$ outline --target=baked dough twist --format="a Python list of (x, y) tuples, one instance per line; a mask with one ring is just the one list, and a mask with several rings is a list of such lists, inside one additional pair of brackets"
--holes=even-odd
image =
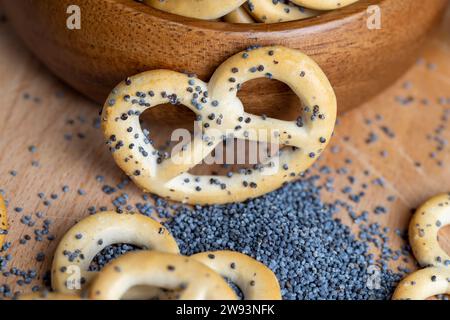
[(131, 288), (138, 285), (145, 285), (163, 288), (171, 290), (180, 290), (178, 298), (182, 300), (237, 300), (236, 295), (223, 278), (205, 265), (191, 258), (185, 256), (159, 252), (155, 251), (140, 251), (138, 252), (131, 252), (119, 257), (107, 265), (94, 280), (90, 289), (89, 296), (92, 299), (109, 300), (115, 300), (119, 299)]
[(207, 20), (211, 20), (223, 17), (234, 10), (240, 7), (246, 0), (171, 0), (144, 0), (145, 3), (159, 10), (188, 17)]
[(194, 259), (206, 265), (213, 270), (232, 281), (241, 289), (245, 300), (281, 300), (281, 293), (279, 284), (275, 275), (268, 267), (254, 259), (244, 254), (231, 251), (213, 251), (200, 253), (190, 256)]
[(300, 6), (303, 6), (311, 9), (322, 10), (328, 10), (339, 9), (352, 4), (360, 0), (289, 0), (292, 2)]
[(438, 240), (438, 232), (440, 228), (450, 224), (450, 193), (446, 193), (434, 197), (425, 202), (422, 206), (417, 209), (409, 225), (409, 240), (413, 252), (420, 265), (424, 267), (429, 266), (441, 266), (450, 267), (450, 257), (441, 247)]
[[(216, 70), (208, 85), (193, 76), (166, 70), (156, 70), (143, 73), (130, 78), (118, 85), (109, 96), (102, 113), (102, 126), (107, 143), (118, 166), (140, 187), (146, 192), (151, 192), (170, 199), (192, 204), (205, 204), (238, 202), (267, 193), (295, 179), (315, 161), (326, 146), (332, 134), (336, 118), (336, 97), (327, 77), (313, 60), (299, 51), (279, 46), (273, 46), (246, 50), (231, 57)], [(162, 159), (142, 130), (139, 121), (139, 116), (147, 109), (163, 103), (182, 104), (192, 110), (203, 122), (203, 133), (194, 137), (191, 143), (185, 145), (169, 159)], [(228, 176), (197, 176), (187, 173), (212, 152), (219, 143), (230, 138), (234, 138), (274, 143), (290, 147), (251, 169)], [(279, 80), (289, 85), (303, 102), (302, 115), (295, 121), (284, 121), (246, 113), (237, 93), (244, 82), (261, 77)]]
[(230, 23), (244, 24), (255, 23), (255, 21), (249, 13), (245, 10), (243, 6), (241, 6), (223, 17), (224, 21)]
[(399, 283), (392, 297), (393, 300), (423, 300), (441, 294), (450, 294), (450, 268), (440, 267), (430, 267), (416, 271), (409, 275)]
[[(109, 245), (123, 243), (135, 245), (142, 248), (178, 254), (179, 250), (176, 242), (165, 227), (154, 220), (141, 214), (108, 212), (102, 212), (87, 217), (76, 224), (62, 238), (55, 252), (52, 268), (52, 289), (63, 294), (78, 294), (82, 291), (76, 287), (86, 287), (97, 273), (88, 271), (89, 265), (96, 254)], [(72, 277), (73, 272), (79, 272), (79, 277)], [(149, 297), (156, 291), (149, 288)]]
[(2, 248), (4, 241), (5, 238), (8, 232), (8, 228), (7, 211), (6, 207), (5, 202), (1, 194), (0, 195), (0, 249)]
[(317, 16), (319, 12), (295, 5), (288, 1), (280, 0), (249, 0), (245, 5), (247, 9), (254, 18), (260, 22), (267, 23), (274, 23), (283, 22), (306, 19), (310, 17)]

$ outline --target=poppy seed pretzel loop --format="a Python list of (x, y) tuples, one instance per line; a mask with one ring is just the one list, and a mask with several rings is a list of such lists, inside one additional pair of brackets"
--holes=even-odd
[(185, 256), (154, 251), (141, 251), (139, 252), (131, 252), (119, 257), (106, 266), (94, 280), (89, 292), (89, 298), (101, 300), (116, 300), (121, 298), (130, 288), (140, 285), (144, 285), (162, 288), (172, 290), (179, 292), (178, 300), (236, 300), (237, 296), (221, 276), (203, 264), (191, 258)]
[(425, 300), (431, 297), (442, 294), (450, 294), (450, 268), (440, 267), (430, 267), (421, 269), (409, 275), (399, 283), (392, 297), (393, 300)]
[(245, 300), (281, 300), (281, 293), (279, 284), (277, 278), (270, 269), (260, 262), (244, 254), (237, 252), (224, 250), (222, 251), (216, 251), (199, 253), (191, 256), (194, 259), (204, 264), (224, 277), (234, 282), (242, 291)]
[[(117, 164), (134, 182), (146, 192), (151, 192), (172, 200), (193, 204), (218, 204), (243, 201), (269, 192), (296, 178), (314, 162), (326, 146), (333, 132), (336, 116), (336, 97), (329, 81), (318, 65), (311, 59), (298, 51), (279, 46), (272, 46), (244, 51), (226, 60), (214, 73), (208, 85), (192, 76), (166, 70), (149, 71), (130, 78), (118, 85), (113, 91), (105, 104), (102, 116), (102, 126), (106, 140)], [(202, 121), (202, 134), (194, 136), (193, 141), (179, 149), (168, 159), (162, 160), (141, 128), (138, 117), (147, 109), (168, 102), (177, 105), (184, 105), (193, 111)], [(302, 115), (295, 121), (284, 121), (256, 116), (245, 112), (242, 103), (236, 95), (241, 85), (246, 81), (263, 77), (273, 78), (288, 84), (304, 104)], [(290, 150), (283, 150), (253, 168), (227, 176), (206, 175), (202, 176), (193, 175), (187, 172), (207, 157), (225, 138), (235, 138), (288, 146)]]
[[(233, 133), (236, 138), (266, 142), (277, 141), (280, 145), (291, 146), (286, 150), (280, 150), (278, 156), (272, 157), (257, 170), (233, 176), (242, 181), (239, 186), (240, 196), (235, 200), (244, 200), (246, 196), (256, 197), (280, 187), (283, 183), (294, 180), (300, 174), (313, 164), (326, 146), (333, 132), (336, 118), (336, 98), (333, 90), (326, 76), (317, 64), (310, 58), (299, 51), (279, 46), (251, 49), (237, 54), (228, 59), (215, 71), (208, 85), (210, 95), (215, 99), (227, 107), (227, 113), (231, 117), (235, 117), (239, 129)], [(301, 115), (294, 121), (285, 121), (246, 113), (237, 93), (243, 84), (247, 81), (263, 77), (278, 80), (288, 85), (299, 98), (304, 105)], [(278, 163), (278, 169), (266, 175), (271, 163)], [(259, 132), (256, 139), (245, 134), (248, 132)], [(247, 184), (250, 188), (241, 189)]]
[[(186, 172), (199, 163), (212, 152), (217, 145), (223, 141), (222, 137), (223, 132), (215, 130), (217, 122), (227, 127), (232, 125), (229, 121), (221, 112), (224, 108), (210, 98), (208, 93), (207, 84), (195, 77), (167, 70), (154, 70), (137, 75), (128, 79), (116, 87), (109, 97), (103, 111), (102, 118), (102, 126), (105, 137), (116, 162), (123, 171), (140, 187), (146, 192), (151, 192), (173, 200), (194, 203), (213, 202), (212, 198), (205, 195), (204, 187), (210, 178), (190, 175)], [(158, 152), (152, 145), (149, 138), (143, 132), (139, 122), (139, 117), (145, 110), (166, 103), (185, 105), (196, 114), (198, 119), (206, 119), (213, 110), (217, 116), (209, 129), (203, 128), (202, 134), (194, 136), (193, 141), (183, 147), (169, 159), (162, 160)]]
[(257, 21), (265, 23), (275, 23), (293, 21), (297, 20), (301, 20), (312, 17), (317, 16), (319, 12), (295, 5), (289, 1), (280, 0), (276, 1), (272, 0), (250, 0), (244, 5), (247, 10)]
[(450, 256), (442, 248), (439, 243), (439, 239), (438, 234), (439, 230), (445, 226), (450, 224), (450, 193), (436, 196), (430, 199), (417, 209), (409, 225), (409, 240), (413, 253), (420, 265), (425, 267), (430, 266), (437, 266), (450, 267)]
[(108, 212), (100, 212), (83, 219), (71, 228), (62, 238), (55, 252), (52, 268), (52, 289), (60, 293), (67, 294), (78, 294), (82, 291), (68, 286), (68, 282), (72, 277), (73, 272), (79, 272), (80, 279), (74, 279), (80, 282), (82, 289), (89, 285), (92, 280), (99, 273), (88, 271), (92, 259), (102, 250), (109, 245), (125, 243), (137, 246), (142, 248), (178, 254), (179, 250), (176, 241), (162, 225), (154, 220), (141, 214)]
[(188, 17), (206, 20), (211, 20), (221, 18), (241, 6), (246, 0), (174, 0), (143, 0), (146, 4), (159, 10)]

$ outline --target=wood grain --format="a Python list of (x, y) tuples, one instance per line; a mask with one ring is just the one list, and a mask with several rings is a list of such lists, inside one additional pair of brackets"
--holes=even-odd
[[(129, 0), (24, 0), (20, 1), (6, 1), (5, 6), (14, 27), (31, 50), (56, 74), (72, 86), (101, 104), (112, 88), (129, 75), (151, 69), (165, 68), (173, 70), (194, 72), (203, 80), (207, 81), (218, 65), (228, 57), (252, 45), (265, 45), (278, 44), (301, 50), (313, 57), (326, 72), (336, 91), (341, 112), (356, 107), (388, 86), (404, 72), (415, 60), (419, 49), (426, 37), (441, 18), (448, 0), (434, 0), (424, 5), (422, 0), (362, 0), (351, 6), (302, 21), (274, 24), (261, 24), (241, 25), (203, 21), (168, 14)], [(283, 115), (293, 115), (298, 109), (298, 101), (288, 87), (278, 82), (258, 79), (245, 84), (240, 95), (248, 111), (254, 114)], [(70, 30), (66, 28), (67, 7), (74, 4), (81, 6), (82, 30)], [(367, 7), (373, 4), (380, 6), (382, 26), (379, 30), (368, 30), (367, 25)], [(187, 113), (154, 113), (160, 123), (180, 123)]]
[[(35, 267), (41, 278), (32, 284), (41, 284), (43, 275), (49, 268), (54, 250), (59, 239), (74, 222), (87, 215), (90, 206), (113, 208), (111, 201), (122, 192), (128, 193), (131, 205), (140, 202), (142, 194), (134, 185), (128, 185), (125, 190), (109, 196), (101, 191), (103, 184), (116, 186), (123, 178), (103, 142), (101, 131), (94, 125), (100, 106), (87, 100), (57, 80), (21, 43), (8, 23), (0, 23), (0, 115), (0, 187), (9, 203), (8, 207), (10, 230), (7, 240), (13, 244), (8, 252), (14, 256), (8, 266), (26, 270)], [(446, 141), (450, 139), (449, 120), (444, 116), (450, 107), (446, 99), (450, 98), (449, 86), (450, 82), (450, 13), (436, 37), (428, 39), (419, 61), (393, 86), (366, 104), (341, 116), (333, 141), (313, 171), (317, 172), (322, 165), (328, 165), (333, 171), (335, 193), (323, 191), (323, 197), (329, 201), (340, 199), (348, 200), (348, 195), (341, 192), (344, 187), (351, 186), (354, 192), (360, 191), (363, 183), (367, 183), (368, 187), (359, 203), (353, 203), (353, 208), (358, 214), (365, 210), (372, 212), (380, 203), (386, 207), (388, 213), (378, 215), (370, 214), (371, 221), (390, 227), (391, 248), (398, 249), (406, 243), (394, 232), (406, 228), (413, 209), (429, 197), (441, 192), (450, 191), (450, 148), (446, 143), (440, 151), (436, 151), (438, 137)], [(47, 218), (54, 221), (49, 231), (57, 240), (34, 241), (34, 229), (42, 229), (43, 221)], [(8, 282), (16, 290), (30, 291), (31, 286), (22, 287), (16, 284), (18, 277), (0, 277), (0, 283)], [(441, 243), (450, 252), (450, 228), (441, 233)], [(19, 221), (26, 215), (31, 215), (36, 225), (30, 228)], [(356, 230), (347, 213), (343, 210), (337, 216)], [(25, 246), (18, 242), (27, 234), (32, 238)], [(366, 144), (371, 132), (378, 137), (377, 141)], [(384, 188), (373, 183), (376, 178), (384, 178)], [(43, 262), (36, 261), (35, 257), (42, 252), (45, 257)], [(105, 175), (105, 182), (96, 182), (96, 175)], [(64, 185), (71, 187), (68, 193), (61, 192)], [(354, 185), (349, 182), (348, 175), (355, 177)], [(390, 137), (386, 128), (394, 132), (395, 138)], [(38, 211), (43, 212), (43, 219), (35, 216)], [(343, 172), (344, 167), (348, 170), (348, 174), (339, 174), (335, 171)], [(392, 195), (396, 197), (392, 203), (386, 199)], [(38, 196), (39, 191), (45, 193), (44, 200)], [(85, 195), (79, 195), (78, 189), (85, 190)], [(48, 207), (44, 202), (45, 198), (52, 203)], [(23, 208), (23, 212), (16, 212), (13, 208)], [(51, 199), (52, 192), (59, 198)], [(408, 266), (414, 268), (411, 258)], [(432, 152), (437, 154), (430, 158)]]

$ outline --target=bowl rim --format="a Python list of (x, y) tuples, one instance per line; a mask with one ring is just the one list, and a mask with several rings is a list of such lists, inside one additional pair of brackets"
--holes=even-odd
[(365, 13), (368, 7), (372, 5), (382, 6), (387, 0), (360, 0), (353, 4), (337, 10), (327, 11), (318, 16), (300, 20), (267, 24), (262, 23), (242, 24), (237, 24), (220, 21), (210, 21), (186, 17), (162, 11), (149, 6), (134, 0), (103, 0), (115, 4), (119, 4), (123, 6), (127, 9), (135, 13), (147, 14), (169, 23), (173, 23), (183, 25), (191, 28), (206, 29), (211, 31), (215, 31), (232, 33), (285, 32), (317, 26), (324, 25), (337, 20), (342, 20), (342, 17), (348, 18), (361, 15), (361, 13)]

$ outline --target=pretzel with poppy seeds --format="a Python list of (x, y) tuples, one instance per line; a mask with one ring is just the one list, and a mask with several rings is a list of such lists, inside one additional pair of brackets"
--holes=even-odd
[(1, 194), (0, 195), (0, 250), (3, 245), (4, 241), (4, 240), (8, 232), (8, 228), (7, 211), (6, 207), (5, 202)]
[(241, 6), (246, 0), (219, 0), (221, 1), (213, 0), (143, 0), (146, 4), (162, 11), (163, 11), (188, 17), (206, 20), (211, 20), (223, 17), (224, 16)]
[(440, 267), (429, 267), (427, 268), (418, 270), (404, 278), (398, 285), (392, 297), (393, 300), (424, 300), (440, 294), (450, 294), (450, 268)]
[(421, 266), (439, 266), (450, 267), (450, 256), (440, 247), (438, 234), (439, 230), (445, 226), (450, 224), (450, 193), (446, 193), (434, 197), (430, 199), (417, 209), (409, 225), (409, 241), (414, 255)]
[[(88, 270), (91, 261), (99, 252), (109, 245), (123, 243), (135, 245), (142, 248), (178, 254), (179, 249), (175, 240), (161, 224), (150, 218), (141, 214), (108, 212), (100, 212), (83, 219), (71, 228), (60, 241), (55, 253), (52, 268), (52, 289), (63, 294), (78, 294), (90, 283), (97, 273)], [(148, 289), (149, 295), (153, 296), (158, 290)]]
[[(193, 204), (219, 204), (243, 201), (272, 191), (297, 178), (314, 163), (327, 145), (332, 134), (336, 118), (336, 97), (329, 81), (318, 65), (310, 58), (299, 51), (279, 46), (248, 49), (229, 58), (215, 71), (209, 83), (205, 83), (194, 76), (167, 70), (148, 71), (127, 79), (115, 88), (107, 99), (102, 114), (102, 127), (106, 141), (118, 166), (143, 190), (173, 200)], [(193, 111), (202, 122), (202, 134), (194, 136), (193, 141), (182, 146), (168, 158), (163, 157), (152, 145), (151, 140), (141, 129), (139, 117), (145, 110), (164, 103), (184, 105)], [(246, 113), (237, 93), (244, 82), (262, 77), (278, 80), (287, 84), (302, 101), (301, 115), (294, 121), (284, 121)], [(250, 169), (227, 175), (193, 175), (188, 172), (205, 158), (223, 141), (232, 138), (248, 140), (286, 146), (276, 154)]]
[(244, 300), (281, 300), (281, 293), (279, 284), (275, 275), (268, 267), (256, 260), (244, 254), (236, 252), (223, 250), (225, 251), (202, 252), (191, 256), (194, 259), (206, 265), (213, 270), (232, 281), (240, 288), (244, 295)]
[(245, 10), (243, 6), (242, 6), (224, 16), (223, 19), (226, 22), (231, 23), (244, 24), (255, 23), (255, 21), (249, 13)]
[(360, 0), (289, 0), (292, 2), (300, 6), (303, 6), (311, 9), (320, 10), (328, 10), (339, 9), (348, 6)]
[(115, 300), (119, 299), (131, 288), (137, 285), (144, 285), (157, 287), (172, 290), (179, 290), (178, 299), (183, 300), (236, 300), (237, 296), (221, 276), (203, 264), (191, 258), (185, 256), (154, 251), (141, 251), (137, 252), (130, 252), (117, 258), (105, 267), (94, 280), (89, 291), (89, 297), (92, 299), (107, 300)]
[(249, 0), (245, 5), (248, 11), (257, 21), (265, 23), (274, 23), (291, 21), (304, 19), (316, 16), (320, 13), (319, 12), (302, 7), (296, 5), (288, 1), (282, 0)]

